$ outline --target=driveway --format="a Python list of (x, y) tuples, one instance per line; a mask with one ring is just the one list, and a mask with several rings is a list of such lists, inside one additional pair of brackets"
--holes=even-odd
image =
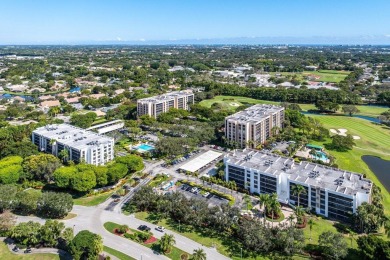
[[(78, 215), (76, 217), (68, 220), (63, 220), (65, 226), (73, 228), (75, 233), (76, 233), (82, 230), (88, 230), (102, 236), (104, 244), (105, 245), (137, 259), (150, 260), (159, 259), (169, 259), (163, 255), (156, 254), (150, 249), (125, 238), (115, 235), (106, 230), (103, 225), (104, 223), (109, 221), (121, 224), (125, 224), (134, 229), (137, 229), (139, 225), (143, 224), (151, 227), (155, 237), (159, 238), (164, 234), (155, 230), (156, 225), (137, 219), (133, 216), (126, 216), (115, 211), (109, 211), (105, 210), (110, 200), (95, 207), (74, 206), (72, 212)], [(172, 231), (166, 229), (165, 233), (172, 234), (175, 236), (176, 243), (176, 247), (192, 255), (193, 250), (200, 248), (204, 249), (207, 255), (207, 259), (220, 260), (231, 259), (217, 252), (216, 249), (206, 247), (194, 241)], [(42, 223), (46, 220), (35, 217), (24, 216), (18, 216), (17, 221), (19, 222), (36, 221)]]

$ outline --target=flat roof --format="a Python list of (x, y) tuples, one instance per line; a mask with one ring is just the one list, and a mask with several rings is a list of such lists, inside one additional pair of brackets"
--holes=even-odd
[(312, 144), (307, 144), (306, 147), (315, 148), (319, 149), (323, 149), (323, 147), (318, 145)]
[(257, 104), (236, 113), (227, 117), (226, 116), (226, 120), (232, 120), (245, 122), (248, 121), (260, 121), (270, 116), (270, 114), (276, 113), (277, 112), (282, 111), (285, 109), (283, 107), (269, 104)]
[(277, 176), (283, 173), (287, 174), (289, 180), (306, 184), (311, 186), (318, 187), (350, 195), (354, 195), (358, 192), (367, 193), (371, 193), (372, 183), (370, 180), (363, 178), (363, 175), (331, 167), (304, 161), (296, 163), (293, 158), (284, 157), (274, 154), (251, 149), (245, 149), (243, 150), (237, 150), (225, 156), (229, 164), (233, 164), (239, 166), (246, 167), (266, 173)]
[(81, 150), (82, 149), (89, 148), (103, 144), (113, 143), (114, 139), (109, 137), (104, 136), (91, 131), (80, 128), (67, 124), (55, 124), (51, 125), (47, 125), (36, 129), (32, 132), (50, 139), (53, 139), (63, 144), (73, 148)]
[(188, 162), (180, 167), (179, 169), (191, 172), (195, 172), (197, 171), (211, 162), (219, 157), (223, 155), (224, 154), (219, 152), (208, 150), (210, 151), (208, 151), (193, 159)]
[(184, 97), (189, 95), (193, 95), (193, 94), (192, 90), (185, 90), (183, 91), (178, 91), (170, 92), (160, 95), (146, 98), (140, 99), (136, 102), (153, 102), (151, 103), (162, 101), (170, 100), (174, 100), (176, 96), (177, 97)]

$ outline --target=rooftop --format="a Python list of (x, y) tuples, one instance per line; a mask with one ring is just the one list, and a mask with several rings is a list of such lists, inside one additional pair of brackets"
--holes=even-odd
[(283, 173), (288, 175), (289, 180), (304, 183), (313, 187), (318, 187), (346, 194), (347, 195), (354, 195), (358, 192), (365, 193), (371, 193), (372, 183), (370, 180), (366, 179), (360, 174), (347, 171), (322, 165), (304, 161), (297, 163), (292, 158), (282, 157), (278, 155), (250, 149), (245, 149), (243, 150), (237, 150), (230, 154), (226, 155), (226, 157), (229, 163), (258, 170), (258, 171), (278, 176)]
[(176, 98), (174, 97), (184, 97), (193, 94), (192, 91), (193, 90), (187, 90), (183, 91), (177, 91), (166, 93), (162, 95), (155, 96), (147, 98), (139, 99), (138, 102), (147, 102), (152, 103), (160, 101), (173, 100)]
[(260, 121), (266, 118), (271, 114), (280, 111), (284, 110), (284, 108), (280, 106), (265, 104), (257, 104), (246, 109), (229, 116), (225, 119), (230, 119), (240, 121), (245, 121), (243, 122), (250, 121)]
[(67, 124), (55, 124), (51, 125), (47, 125), (36, 129), (32, 132), (38, 134), (50, 139), (53, 139), (70, 147), (81, 149), (87, 148), (113, 142), (113, 138), (105, 137), (107, 136), (100, 135), (94, 132), (83, 129)]

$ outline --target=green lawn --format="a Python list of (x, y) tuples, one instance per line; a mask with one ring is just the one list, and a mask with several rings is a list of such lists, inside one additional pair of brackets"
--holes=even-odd
[(212, 99), (204, 100), (200, 102), (200, 105), (207, 107), (211, 107), (212, 104), (217, 103), (221, 104), (223, 108), (229, 110), (234, 111), (238, 108), (236, 107), (246, 104), (276, 104), (274, 105), (280, 104), (279, 102), (267, 101), (263, 100), (259, 100), (251, 98), (244, 97), (238, 96), (217, 96)]
[[(171, 259), (176, 260), (181, 260), (181, 255), (183, 254), (187, 254), (187, 253), (175, 247), (172, 247), (171, 252), (165, 255)], [(120, 225), (116, 223), (112, 222), (105, 222), (104, 225), (105, 229), (114, 234), (114, 229), (118, 228)], [(160, 249), (158, 243), (158, 239), (155, 243), (151, 244), (138, 243), (140, 244), (144, 246), (149, 248), (154, 251), (160, 251)], [(135, 232), (137, 231), (133, 229), (129, 229), (130, 231)], [(130, 240), (137, 243), (139, 242), (132, 240)]]
[[(240, 106), (246, 104), (252, 105), (257, 104), (270, 104), (279, 105), (281, 102), (268, 101), (238, 96), (217, 96), (212, 99), (203, 100), (199, 104), (206, 107), (211, 107), (212, 104), (217, 103), (221, 104), (224, 109), (231, 111), (235, 111), (237, 108), (236, 103)], [(356, 107), (361, 111), (356, 114), (361, 115), (373, 117), (378, 117), (382, 113), (390, 109), (390, 108), (371, 106), (357, 105)], [(316, 108), (314, 104), (299, 104), (302, 110), (305, 111), (311, 110), (315, 110)], [(344, 113), (340, 110), (336, 113), (340, 115)]]
[[(326, 128), (340, 129), (341, 128), (347, 129), (349, 134), (360, 136), (361, 140), (355, 140), (356, 146), (352, 150), (345, 152), (329, 151), (330, 154), (336, 158), (336, 164), (338, 164), (339, 168), (365, 174), (370, 179), (378, 186), (381, 188), (384, 200), (385, 214), (390, 216), (390, 195), (379, 181), (375, 175), (364, 162), (361, 158), (364, 155), (371, 155), (380, 157), (386, 160), (390, 160), (390, 128), (381, 125), (377, 125), (363, 119), (338, 116), (324, 116), (316, 115), (311, 117), (318, 119)], [(329, 140), (322, 142), (313, 142), (317, 144), (322, 145), (330, 142)]]
[(312, 75), (321, 77), (319, 79), (315, 79), (314, 81), (325, 82), (337, 83), (345, 79), (350, 72), (346, 71), (325, 70), (320, 70), (318, 71), (305, 71), (301, 74), (304, 76)]
[(99, 195), (94, 195), (87, 197), (87, 196), (75, 199), (74, 198), (74, 203), (75, 205), (86, 206), (95, 206), (101, 203), (102, 203), (110, 197), (113, 193), (114, 192), (105, 192), (107, 193), (97, 194)]
[(53, 254), (38, 254), (22, 255), (18, 255), (11, 253), (4, 242), (0, 242), (0, 259), (9, 260), (58, 260), (61, 258), (57, 255)]
[(295, 76), (299, 80), (304, 80), (304, 77), (311, 75), (320, 77), (315, 79), (312, 81), (324, 82), (337, 83), (345, 79), (350, 73), (349, 71), (326, 70), (320, 70), (318, 71), (314, 71), (294, 72), (273, 72), (269, 74), (273, 75), (280, 74), (284, 76)]
[(135, 258), (133, 258), (121, 252), (109, 247), (105, 246), (104, 247), (104, 252), (108, 253), (116, 257), (121, 260), (135, 260)]

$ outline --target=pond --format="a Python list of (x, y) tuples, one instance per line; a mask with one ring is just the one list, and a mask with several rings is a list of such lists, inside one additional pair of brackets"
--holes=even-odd
[[(360, 115), (352, 115), (352, 117), (360, 118), (366, 120), (371, 121), (369, 122), (380, 123), (380, 120), (377, 118), (368, 116)], [(302, 114), (308, 115), (325, 116), (327, 115), (325, 114), (313, 113), (309, 112), (301, 111)], [(330, 115), (332, 115), (331, 113)]]
[(363, 157), (362, 155), (362, 160), (368, 165), (370, 169), (376, 176), (382, 184), (387, 190), (389, 193), (390, 191), (390, 161), (381, 159), (381, 158), (374, 156), (368, 155), (364, 155)]

